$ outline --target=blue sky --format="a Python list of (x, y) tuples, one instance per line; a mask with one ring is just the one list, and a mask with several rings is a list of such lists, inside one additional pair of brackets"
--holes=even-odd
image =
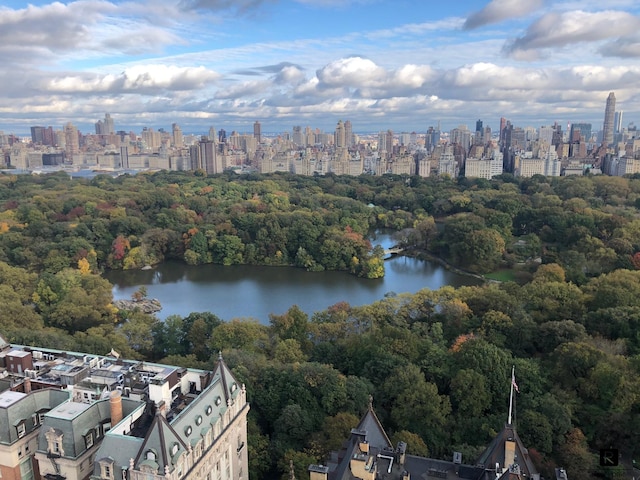
[(355, 132), (386, 130), (423, 132), (440, 121), (444, 131), (462, 124), (474, 127), (476, 118), (495, 129), (502, 115), (521, 127), (573, 122), (592, 122), (595, 130), (601, 128), (607, 94), (614, 90), (625, 124), (640, 120), (640, 4), (637, 0), (578, 1), (510, 0), (433, 2), (425, 0), (172, 0), (124, 1), (90, 0), (27, 3), (4, 0), (0, 12), (0, 131), (25, 133), (32, 124), (59, 127), (70, 120), (87, 133), (109, 111), (119, 129), (139, 131), (143, 126), (168, 128), (176, 121), (185, 132), (202, 133), (211, 127), (248, 132), (257, 119), (268, 132), (290, 131), (295, 124), (332, 131), (339, 119), (351, 120)]

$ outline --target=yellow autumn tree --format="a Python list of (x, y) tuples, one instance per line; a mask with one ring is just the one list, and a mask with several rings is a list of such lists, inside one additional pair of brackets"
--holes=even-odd
[(80, 271), (81, 275), (86, 275), (90, 273), (91, 273), (91, 266), (89, 262), (86, 258), (80, 258), (77, 263), (79, 271)]

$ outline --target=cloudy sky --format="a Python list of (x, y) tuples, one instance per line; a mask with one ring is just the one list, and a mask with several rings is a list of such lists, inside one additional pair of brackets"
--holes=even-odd
[(52, 2), (3, 0), (0, 10), (0, 130), (24, 135), (32, 124), (59, 127), (70, 120), (86, 133), (92, 133), (94, 123), (109, 111), (118, 129), (139, 131), (143, 126), (168, 129), (176, 121), (186, 133), (202, 133), (210, 127), (247, 132), (258, 119), (266, 132), (290, 131), (295, 124), (332, 131), (338, 120), (351, 120), (355, 132), (386, 130), (423, 132), (440, 121), (444, 131), (464, 123), (473, 129), (478, 118), (496, 130), (501, 115), (522, 127), (574, 122), (592, 122), (594, 130), (601, 129), (606, 95), (614, 90), (625, 124), (640, 120), (640, 3), (636, 0), (472, 0), (456, 1), (404, 0), (85, 0)]

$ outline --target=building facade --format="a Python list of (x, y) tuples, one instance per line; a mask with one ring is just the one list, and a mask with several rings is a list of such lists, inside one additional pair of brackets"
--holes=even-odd
[(93, 480), (239, 480), (248, 478), (247, 432), (246, 417), (249, 409), (244, 386), (239, 384), (220, 356), (214, 372), (120, 359), (116, 352), (100, 356), (13, 345), (0, 339), (0, 365), (6, 373), (0, 384), (0, 471), (3, 479)]

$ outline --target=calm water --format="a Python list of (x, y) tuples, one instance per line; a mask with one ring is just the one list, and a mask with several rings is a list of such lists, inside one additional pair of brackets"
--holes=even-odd
[[(399, 256), (385, 261), (385, 278), (373, 280), (358, 278), (343, 272), (309, 272), (294, 267), (234, 266), (211, 265), (189, 266), (179, 262), (166, 262), (152, 270), (142, 271), (112, 271), (105, 274), (106, 278), (114, 284), (113, 299), (130, 299), (132, 294), (142, 285), (146, 286), (149, 298), (157, 298), (164, 308), (156, 315), (163, 319), (170, 315), (176, 314), (183, 317), (192, 312), (210, 311), (225, 320), (251, 317), (267, 324), (269, 313), (282, 314), (294, 303), (310, 315), (341, 301), (345, 301), (354, 306), (369, 304), (381, 299), (388, 293), (414, 293), (426, 287), (435, 290), (446, 285), (459, 286), (480, 284), (477, 279), (456, 274), (445, 269), (437, 263)], [(392, 243), (388, 235), (380, 235), (372, 242), (386, 246)]]

